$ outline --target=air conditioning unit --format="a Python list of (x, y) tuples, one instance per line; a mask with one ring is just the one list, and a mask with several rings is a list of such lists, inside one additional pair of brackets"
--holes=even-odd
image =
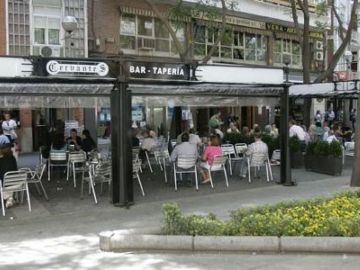
[(324, 57), (324, 55), (322, 51), (317, 51), (319, 52), (315, 52), (315, 60), (318, 61), (323, 61)]
[(322, 51), (323, 49), (323, 42), (321, 41), (316, 41), (315, 44), (315, 49), (319, 51)]
[(155, 47), (155, 40), (150, 38), (144, 38), (140, 37), (139, 39), (138, 37), (138, 46), (139, 50), (153, 50)]
[(33, 55), (40, 55), (44, 57), (60, 57), (62, 53), (61, 54), (62, 50), (61, 47), (55, 46), (51, 46), (46, 45), (42, 46), (33, 46)]

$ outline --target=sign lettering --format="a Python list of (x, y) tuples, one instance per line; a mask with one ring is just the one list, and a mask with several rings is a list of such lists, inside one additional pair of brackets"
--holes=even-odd
[[(296, 28), (294, 27), (290, 27), (276, 24), (270, 23), (266, 23), (266, 29), (271, 31), (274, 32), (282, 32), (292, 34), (296, 34)], [(309, 34), (311, 38), (318, 39), (322, 39), (324, 38), (324, 34), (321, 32), (310, 31)], [(302, 29), (301, 32), (302, 34)]]
[(187, 80), (189, 76), (187, 68), (183, 65), (179, 64), (172, 64), (150, 63), (128, 63), (128, 70), (130, 78), (141, 79), (150, 79), (167, 80), (171, 79), (176, 80)]
[(75, 76), (88, 75), (95, 75), (103, 77), (109, 73), (109, 68), (107, 64), (103, 62), (91, 63), (87, 62), (67, 61), (62, 61), (50, 60), (46, 65), (46, 71), (51, 75), (71, 75)]

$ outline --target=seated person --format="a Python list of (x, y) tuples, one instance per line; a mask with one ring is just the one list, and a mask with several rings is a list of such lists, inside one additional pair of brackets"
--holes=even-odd
[[(254, 131), (254, 134), (255, 142), (249, 145), (246, 154), (250, 159), (251, 160), (251, 164), (255, 166), (259, 166), (263, 164), (264, 160), (260, 160), (252, 159), (252, 157), (262, 156), (267, 157), (268, 155), (268, 146), (261, 139), (261, 133), (260, 129), (256, 128)], [(245, 166), (242, 166), (241, 171), (241, 177), (244, 178), (246, 177), (246, 173), (248, 169), (247, 166), (247, 162), (245, 162)]]
[(74, 150), (80, 150), (82, 142), (81, 138), (77, 135), (77, 130), (75, 129), (71, 129), (70, 134), (70, 138), (69, 136), (66, 140), (66, 142), (69, 146), (73, 145), (74, 146)]
[(171, 154), (171, 161), (175, 162), (178, 156), (193, 156), (197, 157), (198, 155), (197, 149), (196, 145), (189, 142), (189, 134), (187, 133), (183, 133), (181, 138), (182, 142), (175, 147)]
[(229, 127), (226, 132), (229, 133), (240, 133), (240, 132), (239, 130), (233, 122), (230, 122)]
[(82, 133), (82, 137), (83, 137), (81, 142), (81, 146), (82, 150), (86, 152), (86, 153), (90, 152), (96, 148), (96, 146), (95, 142), (91, 136), (89, 130), (85, 129), (84, 129)]
[(145, 152), (150, 152), (156, 145), (156, 140), (152, 137), (151, 137), (149, 132), (148, 131), (144, 131), (143, 136), (144, 138), (141, 143), (139, 155), (139, 158), (144, 161), (146, 158)]
[(62, 133), (55, 133), (53, 139), (53, 141), (51, 145), (51, 151), (66, 151), (66, 144), (64, 138), (64, 134)]
[[(6, 172), (12, 171), (16, 171), (17, 169), (17, 163), (15, 157), (14, 157), (11, 149), (11, 145), (7, 144), (4, 144), (0, 145), (0, 179), (3, 185), (3, 179)], [(2, 198), (5, 202), (5, 207), (8, 208), (13, 206), (15, 202), (13, 196), (13, 192), (4, 192), (4, 197)]]
[(200, 165), (200, 172), (204, 180), (202, 181), (203, 185), (205, 183), (209, 183), (210, 181), (209, 175), (207, 169), (209, 169), (213, 162), (215, 156), (220, 155), (222, 155), (222, 150), (220, 146), (220, 141), (217, 135), (211, 135), (209, 140), (209, 144), (205, 149), (202, 157), (202, 161)]

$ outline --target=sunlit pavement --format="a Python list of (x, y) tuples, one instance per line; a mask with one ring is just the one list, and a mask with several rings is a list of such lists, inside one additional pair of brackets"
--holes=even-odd
[(187, 269), (193, 270), (200, 269), (283, 269), (310, 269), (323, 270), (334, 269), (339, 270), (344, 269), (349, 270), (354, 269), (359, 269), (360, 261), (360, 256), (356, 256), (345, 254), (328, 255), (316, 254), (261, 254), (253, 253), (249, 254), (213, 253), (166, 253), (162, 252), (154, 253), (136, 252), (108, 253), (99, 251), (98, 246), (98, 239), (96, 235), (74, 235), (38, 240), (29, 240), (4, 244), (0, 244), (1, 255), (0, 258), (0, 269), (58, 269), (62, 270), (73, 269), (144, 269), (148, 270)]

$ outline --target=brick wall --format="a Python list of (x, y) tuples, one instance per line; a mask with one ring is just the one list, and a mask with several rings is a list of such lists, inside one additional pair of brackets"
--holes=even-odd
[(0, 3), (0, 55), (6, 55), (6, 23), (5, 4), (6, 0), (1, 0)]

